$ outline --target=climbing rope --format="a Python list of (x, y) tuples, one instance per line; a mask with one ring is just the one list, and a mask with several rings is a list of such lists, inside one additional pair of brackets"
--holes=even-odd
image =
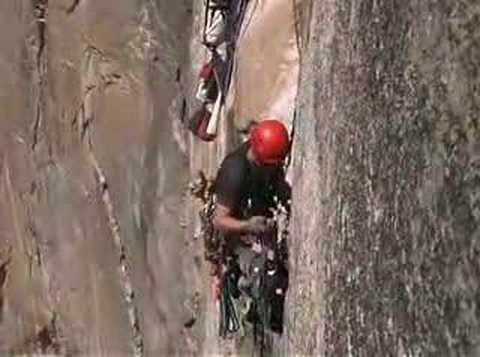
[(234, 299), (239, 295), (236, 278), (235, 274), (231, 271), (227, 271), (224, 275), (223, 280), (222, 289), (220, 297), (220, 309), (221, 317), (220, 315), (219, 334), (222, 337), (226, 337), (230, 333), (235, 333), (240, 329), (240, 325), (237, 312), (236, 305)]

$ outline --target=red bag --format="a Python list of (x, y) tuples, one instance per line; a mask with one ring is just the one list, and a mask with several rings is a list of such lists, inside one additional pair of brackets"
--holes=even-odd
[(204, 141), (212, 141), (215, 137), (214, 135), (210, 135), (206, 132), (211, 116), (211, 112), (207, 109), (205, 105), (201, 105), (203, 106), (195, 112), (190, 119), (188, 128), (194, 135)]
[(214, 68), (213, 61), (211, 60), (203, 65), (200, 71), (199, 76), (200, 78), (205, 80), (207, 81), (214, 73)]

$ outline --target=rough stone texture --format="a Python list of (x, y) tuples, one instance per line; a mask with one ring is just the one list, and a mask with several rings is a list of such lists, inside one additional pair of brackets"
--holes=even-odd
[(480, 155), (478, 117), (478, 58), (480, 51), (478, 36), (480, 7), (476, 1), (345, 1), (311, 1), (311, 12), (304, 6), (303, 18), (310, 18), (309, 31), (303, 33), (301, 86), (298, 98), (294, 163), (294, 214), (291, 243), (291, 285), (289, 291), (288, 353), (302, 355), (341, 356), (476, 356), (480, 355), (479, 270), (479, 195)]
[(179, 217), (183, 216), (182, 195), (188, 172), (188, 160), (175, 139), (175, 121), (181, 110), (170, 106), (173, 98), (181, 89), (177, 78), (186, 64), (181, 59), (187, 58), (191, 9), (188, 1), (119, 1), (113, 2), (82, 0), (20, 0), (1, 2), (0, 90), (0, 353), (16, 352), (75, 353), (113, 356), (142, 354), (142, 344), (147, 355), (182, 353), (196, 349), (194, 337), (184, 338), (183, 323), (195, 314), (195, 285), (185, 286), (184, 274), (195, 270), (194, 266), (183, 267), (183, 259), (194, 259), (182, 254), (183, 236)]

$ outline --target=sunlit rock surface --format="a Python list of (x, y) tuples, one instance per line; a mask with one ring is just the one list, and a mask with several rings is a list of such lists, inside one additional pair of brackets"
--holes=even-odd
[(478, 119), (478, 59), (480, 48), (477, 39), (480, 8), (476, 1), (393, 1), (331, 1), (312, 2), (311, 10), (303, 13), (312, 22), (303, 35), (301, 85), (298, 93), (294, 164), (294, 215), (290, 245), (292, 282), (289, 292), (289, 353), (302, 355), (351, 356), (476, 356), (480, 354), (479, 295), (479, 164), (480, 155)]

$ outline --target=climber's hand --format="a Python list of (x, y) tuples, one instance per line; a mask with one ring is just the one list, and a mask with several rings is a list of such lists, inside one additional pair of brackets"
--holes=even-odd
[(269, 222), (267, 218), (263, 216), (252, 216), (248, 221), (248, 229), (249, 233), (254, 234), (261, 234), (267, 232), (270, 228)]

